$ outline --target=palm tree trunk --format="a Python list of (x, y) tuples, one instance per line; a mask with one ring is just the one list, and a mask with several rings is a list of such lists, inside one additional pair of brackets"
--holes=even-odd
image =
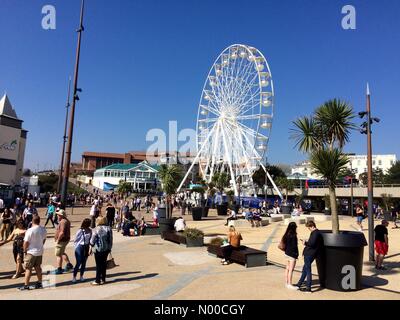
[(336, 196), (335, 186), (330, 186), (329, 189), (330, 203), (331, 209), (332, 229), (333, 234), (339, 234), (339, 220), (337, 207)]

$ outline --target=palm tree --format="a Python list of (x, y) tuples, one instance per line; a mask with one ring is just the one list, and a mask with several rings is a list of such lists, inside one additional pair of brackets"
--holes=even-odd
[(349, 160), (339, 149), (335, 148), (333, 150), (327, 149), (323, 149), (314, 151), (311, 155), (311, 160), (310, 158), (311, 166), (315, 173), (323, 177), (327, 182), (329, 188), (330, 208), (331, 208), (332, 224), (333, 233), (339, 233), (339, 222), (337, 208), (335, 186), (336, 188), (336, 181), (339, 174), (346, 166)]
[(171, 197), (176, 191), (179, 185), (181, 178), (182, 174), (180, 166), (176, 165), (171, 165), (169, 166), (164, 164), (160, 166), (159, 173), (160, 178), (163, 191), (167, 194), (167, 209), (166, 215), (168, 219), (172, 216), (172, 212), (169, 212), (170, 203)]
[(124, 182), (126, 181), (122, 180), (119, 183), (118, 187), (117, 185), (117, 192), (125, 198), (128, 193), (132, 191), (132, 185), (128, 182)]
[(295, 186), (294, 185), (293, 181), (288, 179), (284, 177), (279, 177), (276, 181), (277, 186), (285, 190), (285, 199), (287, 203), (288, 197), (288, 193), (293, 191)]
[(300, 151), (310, 154), (311, 166), (315, 172), (328, 181), (332, 219), (332, 231), (335, 235), (339, 233), (339, 222), (337, 208), (335, 186), (336, 181), (340, 173), (346, 166), (349, 160), (342, 152), (343, 147), (349, 140), (350, 132), (356, 127), (352, 120), (354, 117), (353, 108), (347, 103), (338, 99), (334, 99), (326, 102), (315, 110), (313, 115), (309, 117), (301, 117), (293, 122), (294, 127), (292, 137), (296, 142), (295, 146)]

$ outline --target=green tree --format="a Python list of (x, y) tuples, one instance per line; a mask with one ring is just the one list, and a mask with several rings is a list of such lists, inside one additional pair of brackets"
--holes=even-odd
[(122, 179), (119, 183), (119, 184), (116, 189), (117, 192), (124, 197), (126, 197), (129, 192), (132, 192), (132, 185), (130, 183), (126, 182), (123, 180)]
[(293, 191), (295, 187), (293, 180), (290, 180), (285, 177), (278, 177), (275, 181), (277, 186), (280, 188), (285, 190), (285, 196), (286, 202), (288, 199), (288, 193)]
[[(258, 170), (255, 171), (252, 177), (254, 183), (260, 188), (264, 186), (265, 184), (266, 175), (264, 169), (260, 166)], [(273, 176), (274, 180), (280, 177), (286, 177), (286, 175), (284, 171), (281, 167), (275, 165), (271, 165), (267, 164), (266, 168), (270, 175)]]
[(230, 186), (230, 176), (225, 172), (218, 172), (214, 174), (212, 178), (212, 182), (215, 186), (221, 193), (224, 192), (224, 189)]
[(387, 173), (386, 180), (387, 183), (395, 184), (399, 184), (400, 182), (400, 161), (397, 161), (388, 171)]
[[(374, 184), (384, 184), (387, 180), (387, 175), (386, 177), (381, 168), (374, 168), (372, 174), (372, 179)], [(367, 185), (368, 183), (368, 174), (367, 172), (363, 172), (365, 173), (360, 174), (359, 179), (362, 183), (363, 185)]]
[(336, 198), (335, 184), (339, 176), (339, 173), (345, 170), (348, 160), (347, 156), (343, 154), (343, 148), (349, 140), (350, 133), (356, 126), (352, 121), (354, 114), (352, 107), (347, 103), (338, 99), (334, 99), (326, 102), (315, 110), (311, 116), (307, 117), (301, 117), (294, 121), (291, 138), (295, 140), (295, 146), (301, 151), (309, 154), (312, 168), (315, 173), (320, 175), (328, 182), (329, 188), (330, 203), (332, 218), (332, 231), (335, 235), (339, 233), (339, 223)]
[(161, 181), (162, 190), (167, 194), (167, 218), (171, 218), (172, 214), (169, 209), (170, 209), (171, 197), (176, 191), (178, 187), (182, 177), (182, 173), (181, 166), (175, 164), (171, 165), (166, 165), (164, 164), (160, 166), (159, 172), (159, 176)]

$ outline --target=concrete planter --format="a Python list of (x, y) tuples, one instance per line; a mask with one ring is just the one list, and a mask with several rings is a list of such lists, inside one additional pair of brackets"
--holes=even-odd
[(161, 235), (165, 231), (174, 231), (174, 224), (176, 219), (172, 219), (160, 218), (159, 221), (159, 231)]
[(186, 246), (189, 247), (202, 247), (204, 244), (204, 237), (198, 238), (193, 239), (191, 238), (186, 237)]

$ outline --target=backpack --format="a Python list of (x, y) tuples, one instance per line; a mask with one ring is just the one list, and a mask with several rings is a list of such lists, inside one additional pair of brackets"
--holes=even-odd
[(107, 230), (105, 234), (99, 234), (99, 232), (96, 236), (96, 239), (95, 244), (97, 253), (98, 252), (102, 252), (111, 251), (111, 231), (109, 230)]

